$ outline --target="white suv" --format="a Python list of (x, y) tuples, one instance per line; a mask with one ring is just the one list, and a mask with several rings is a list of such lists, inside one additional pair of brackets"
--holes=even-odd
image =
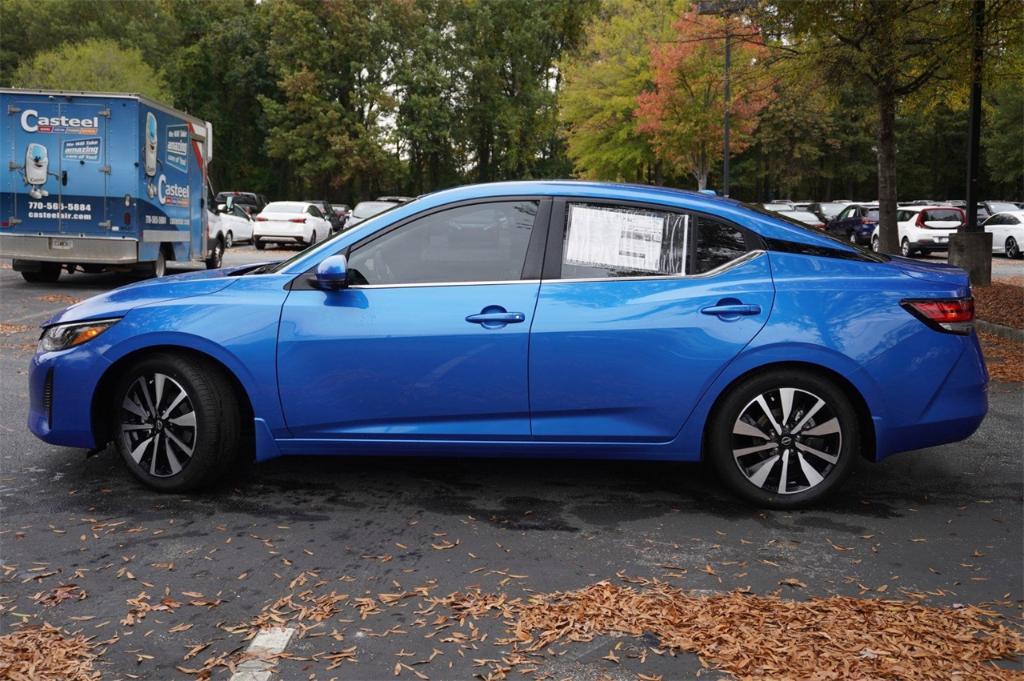
[[(898, 208), (897, 214), (900, 254), (907, 258), (917, 253), (925, 253), (948, 250), (949, 237), (965, 222), (965, 214), (962, 208), (948, 206), (908, 206)], [(880, 242), (877, 226), (871, 237), (871, 246), (874, 251), (879, 252)]]

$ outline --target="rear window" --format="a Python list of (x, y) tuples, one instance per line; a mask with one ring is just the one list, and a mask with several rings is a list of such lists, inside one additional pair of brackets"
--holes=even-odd
[(353, 216), (360, 218), (366, 218), (383, 212), (393, 207), (398, 204), (387, 202), (369, 201), (371, 202), (362, 202), (357, 205), (353, 212)]
[(297, 202), (273, 202), (266, 205), (263, 212), (274, 213), (303, 213), (306, 209), (306, 204)]
[(951, 209), (935, 209), (924, 211), (921, 219), (926, 222), (932, 221), (953, 222), (959, 223), (963, 220), (960, 211)]
[(876, 208), (866, 210), (865, 217), (869, 219), (877, 221), (879, 218), (879, 210)]
[(820, 219), (813, 213), (806, 211), (790, 211), (786, 212), (786, 216), (799, 221), (811, 224), (816, 224), (820, 223)]

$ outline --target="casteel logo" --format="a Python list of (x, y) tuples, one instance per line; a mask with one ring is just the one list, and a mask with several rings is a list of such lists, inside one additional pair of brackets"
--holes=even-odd
[(95, 133), (100, 125), (98, 117), (83, 118), (63, 116), (41, 116), (35, 109), (26, 109), (21, 115), (20, 121), (22, 129), (28, 132), (48, 133), (53, 132), (71, 132), (87, 134)]
[(157, 197), (160, 204), (163, 205), (188, 206), (189, 203), (190, 191), (188, 186), (168, 183), (165, 175), (161, 174), (159, 177), (157, 187)]

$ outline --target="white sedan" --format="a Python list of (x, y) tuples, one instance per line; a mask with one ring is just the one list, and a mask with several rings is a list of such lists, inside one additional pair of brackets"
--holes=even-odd
[(237, 242), (253, 240), (254, 220), (239, 204), (234, 204), (230, 208), (225, 204), (220, 207), (220, 217), (221, 229), (224, 235), (225, 247), (230, 248)]
[[(898, 208), (897, 214), (900, 254), (905, 257), (910, 257), (916, 253), (925, 253), (948, 250), (949, 239), (965, 221), (965, 213), (961, 208), (949, 206), (905, 206)], [(880, 237), (876, 226), (871, 239), (872, 249), (877, 252), (880, 246)]]
[(1012, 259), (1022, 258), (1022, 245), (1024, 245), (1024, 210), (999, 212), (991, 216), (984, 222), (983, 229), (993, 235), (993, 241), (992, 245), (993, 253), (1001, 253)]
[(267, 243), (281, 243), (308, 246), (323, 240), (331, 235), (331, 224), (315, 204), (307, 202), (285, 202), (269, 202), (257, 216), (253, 232), (253, 243), (257, 249), (262, 250)]

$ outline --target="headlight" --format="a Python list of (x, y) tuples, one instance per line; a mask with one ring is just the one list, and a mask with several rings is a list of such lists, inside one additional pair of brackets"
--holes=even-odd
[(40, 338), (38, 347), (39, 351), (48, 352), (62, 350), (82, 344), (98, 336), (120, 319), (106, 319), (55, 325), (44, 330)]

